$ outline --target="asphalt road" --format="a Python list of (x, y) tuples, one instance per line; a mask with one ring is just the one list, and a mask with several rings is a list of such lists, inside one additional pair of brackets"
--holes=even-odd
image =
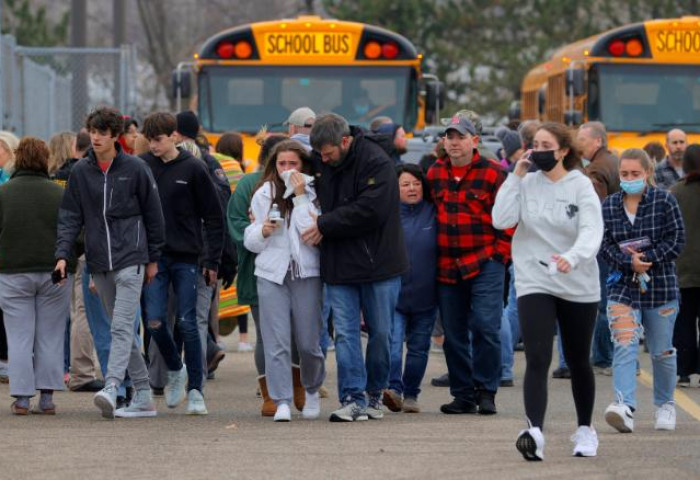
[(18, 417), (11, 415), (8, 385), (0, 385), (0, 479), (269, 479), (283, 478), (366, 479), (468, 479), (572, 478), (599, 479), (616, 478), (673, 479), (700, 478), (700, 387), (679, 390), (678, 424), (675, 432), (654, 431), (648, 354), (641, 357), (643, 373), (639, 380), (639, 400), (634, 434), (616, 434), (603, 420), (603, 411), (613, 397), (610, 377), (598, 376), (594, 423), (601, 439), (598, 458), (572, 458), (570, 437), (576, 427), (569, 380), (551, 380), (546, 429), (545, 462), (526, 463), (514, 447), (515, 438), (524, 424), (521, 387), (524, 364), (522, 353), (516, 355), (516, 386), (500, 390), (497, 397), (498, 415), (487, 417), (475, 415), (449, 416), (439, 413), (439, 405), (449, 400), (448, 389), (429, 386), (429, 379), (445, 371), (444, 356), (432, 353), (421, 399), (424, 414), (386, 413), (384, 420), (345, 424), (329, 423), (328, 414), (337, 407), (334, 355), (329, 354), (327, 383), (332, 397), (322, 401), (322, 417), (315, 421), (304, 420), (297, 414), (289, 424), (277, 424), (259, 415), (260, 401), (255, 397), (256, 379), (252, 353), (230, 352), (206, 390), (208, 417), (187, 417), (184, 406), (169, 411), (160, 398), (158, 418), (105, 421), (93, 405), (91, 393), (60, 392), (56, 397), (58, 413), (55, 417), (34, 416)]

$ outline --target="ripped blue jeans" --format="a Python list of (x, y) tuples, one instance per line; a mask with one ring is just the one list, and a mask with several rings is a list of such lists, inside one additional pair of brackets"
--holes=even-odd
[(672, 342), (675, 322), (678, 311), (678, 301), (673, 301), (655, 309), (634, 309), (627, 305), (616, 303), (608, 303), (607, 311), (614, 348), (613, 365), (613, 385), (620, 401), (634, 409), (636, 405), (636, 369), (639, 350), (639, 342), (642, 332), (645, 332), (645, 341), (648, 346), (652, 361), (653, 375), (653, 391), (654, 403), (657, 407), (674, 401), (673, 393), (676, 383), (676, 373), (677, 369), (676, 352)]

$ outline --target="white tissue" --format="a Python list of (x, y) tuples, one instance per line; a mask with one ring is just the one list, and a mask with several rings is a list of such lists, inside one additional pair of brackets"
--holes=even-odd
[[(284, 182), (286, 189), (283, 196), (284, 199), (288, 198), (294, 191), (294, 187), (291, 185), (290, 180), (292, 172), (294, 172), (297, 170), (288, 170), (281, 173), (281, 177)], [(304, 178), (305, 184), (306, 186), (313, 184), (314, 177), (301, 173), (302, 177)]]

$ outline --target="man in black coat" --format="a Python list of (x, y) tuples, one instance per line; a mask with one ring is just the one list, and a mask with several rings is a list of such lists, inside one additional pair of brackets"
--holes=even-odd
[[(400, 219), (398, 184), (393, 162), (377, 143), (364, 135), (361, 129), (349, 126), (344, 118), (334, 113), (317, 117), (310, 135), (317, 170), (316, 183), (322, 214), (314, 225), (303, 234), (304, 241), (311, 244), (319, 244), (321, 249), (321, 275), (327, 286), (327, 297), (334, 314), (335, 342), (341, 408), (332, 413), (330, 420), (343, 422), (382, 418), (381, 393), (388, 386), (390, 353), (389, 348), (390, 333), (401, 283), (400, 277), (408, 268)], [(360, 327), (361, 311), (370, 333), (365, 365), (361, 348)]]

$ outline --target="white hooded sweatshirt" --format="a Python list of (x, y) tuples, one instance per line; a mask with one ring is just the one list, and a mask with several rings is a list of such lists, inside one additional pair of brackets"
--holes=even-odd
[[(601, 210), (601, 205), (590, 180), (578, 170), (573, 170), (554, 183), (541, 171), (529, 173), (523, 178), (511, 173), (498, 191), (492, 213), (493, 224), (496, 229), (505, 229), (517, 226), (512, 243), (512, 255), (515, 271), (515, 286), (517, 297), (538, 293), (549, 294), (571, 302), (592, 303), (600, 300), (599, 272), (596, 257), (602, 241), (604, 227)], [(568, 261), (573, 269), (567, 274), (559, 272), (550, 275), (549, 264), (556, 253)]]

